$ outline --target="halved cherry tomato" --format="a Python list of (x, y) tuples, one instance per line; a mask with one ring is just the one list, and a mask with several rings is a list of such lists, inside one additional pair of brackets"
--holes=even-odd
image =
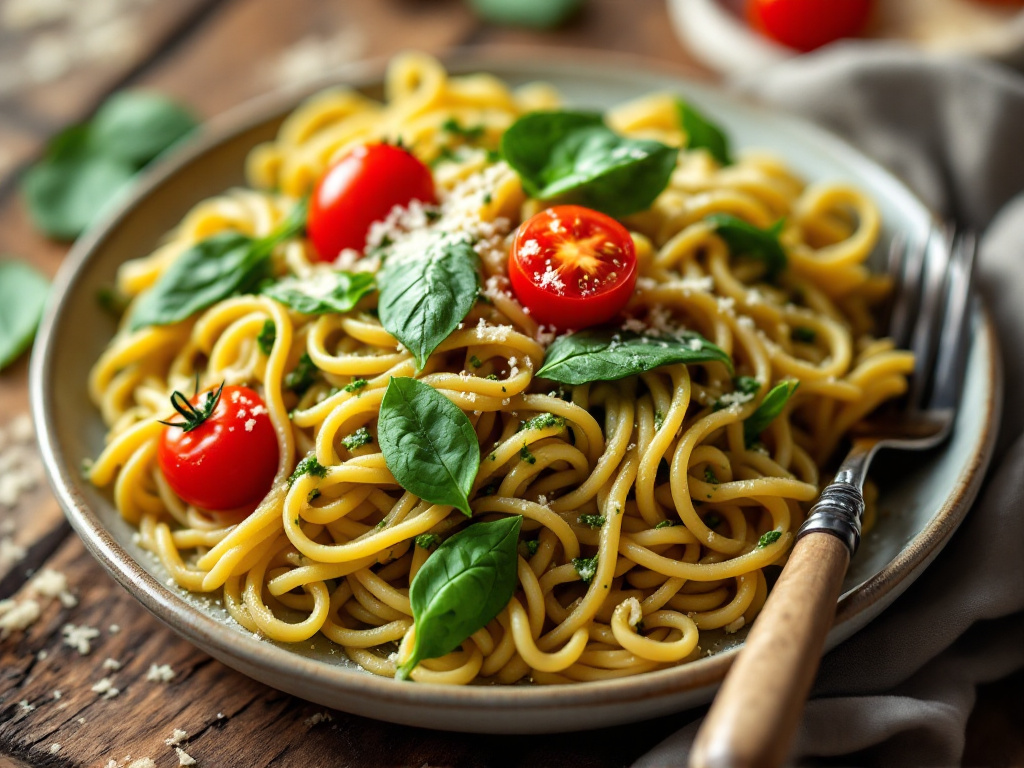
[(634, 243), (625, 227), (605, 214), (581, 206), (565, 205), (543, 210), (521, 225), (515, 237), (509, 260), (509, 275), (513, 291), (519, 300), (539, 323), (563, 330), (577, 330), (609, 320), (623, 308), (632, 294), (636, 283), (636, 255)]
[(363, 251), (371, 224), (384, 219), (396, 205), (404, 206), (414, 199), (431, 205), (437, 201), (431, 170), (404, 148), (387, 144), (374, 144), (357, 147), (330, 167), (319, 180), (310, 200), (307, 231), (321, 261), (332, 261), (346, 248)]
[(276, 434), (263, 401), (255, 391), (247, 387), (222, 385), (221, 390), (201, 392), (189, 399), (177, 391), (171, 401), (182, 416), (168, 423), (160, 437), (157, 454), (158, 464), (169, 485), (181, 499), (202, 509), (226, 511), (255, 505), (270, 490), (277, 468), (279, 454)]
[(872, 0), (748, 0), (747, 10), (750, 23), (755, 28), (784, 45), (803, 51), (809, 51), (843, 37), (855, 36), (863, 30), (872, 9)]

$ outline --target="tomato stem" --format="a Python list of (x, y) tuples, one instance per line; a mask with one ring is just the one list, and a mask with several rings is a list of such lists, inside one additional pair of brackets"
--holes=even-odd
[(188, 397), (176, 390), (171, 395), (171, 403), (175, 410), (184, 418), (184, 422), (161, 421), (160, 423), (170, 427), (181, 427), (185, 433), (191, 431), (200, 426), (211, 417), (221, 397), (225, 384), (224, 380), (214, 394), (213, 390), (207, 393), (201, 407), (197, 407), (191, 403)]

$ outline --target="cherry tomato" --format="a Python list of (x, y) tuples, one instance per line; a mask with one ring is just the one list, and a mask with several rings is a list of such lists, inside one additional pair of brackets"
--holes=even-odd
[(414, 199), (431, 205), (437, 202), (431, 170), (404, 148), (386, 144), (359, 146), (329, 167), (317, 184), (310, 200), (307, 231), (321, 261), (333, 261), (344, 248), (363, 251), (371, 224), (384, 219), (396, 205), (404, 206)]
[(208, 390), (188, 399), (177, 391), (171, 400), (181, 416), (167, 423), (158, 444), (158, 463), (165, 478), (176, 494), (185, 501), (203, 509), (226, 511), (254, 505), (270, 490), (277, 468), (279, 454), (276, 434), (263, 401), (255, 391), (247, 387), (222, 385), (220, 391)]
[(749, 20), (752, 26), (784, 45), (803, 51), (809, 51), (843, 37), (855, 36), (863, 30), (872, 9), (872, 0), (748, 0), (747, 10)]
[(509, 260), (509, 275), (513, 291), (519, 300), (539, 323), (553, 326), (560, 330), (580, 329), (608, 321), (620, 311), (630, 298), (636, 284), (636, 255), (634, 243), (625, 227), (605, 214), (581, 206), (565, 205), (543, 210), (521, 225), (515, 237)]

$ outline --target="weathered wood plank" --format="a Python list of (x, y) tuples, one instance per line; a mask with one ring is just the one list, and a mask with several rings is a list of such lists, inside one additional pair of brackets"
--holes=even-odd
[[(178, 765), (175, 751), (164, 743), (178, 728), (190, 734), (180, 745), (203, 766), (304, 767), (342, 763), (349, 766), (420, 765), (489, 766), (498, 760), (509, 766), (601, 766), (625, 764), (676, 727), (676, 718), (664, 718), (635, 726), (605, 729), (596, 733), (522, 737), (453, 734), (385, 724), (319, 707), (265, 687), (238, 674), (183, 641), (145, 611), (101, 570), (73, 536), (46, 566), (64, 574), (79, 603), (67, 609), (57, 600), (47, 602), (36, 624), (0, 643), (0, 752), (33, 765), (102, 766), (112, 759), (150, 757), (160, 766)], [(67, 645), (63, 628), (68, 624), (96, 629), (88, 656)], [(151, 666), (167, 664), (175, 674), (169, 682), (146, 680)], [(120, 692), (111, 699), (91, 689), (106, 677)], [(120, 663), (119, 669), (103, 668), (107, 658)], [(29, 599), (28, 587), (16, 599)]]
[(478, 22), (460, 0), (440, 0), (428, 3), (386, 1), (372, 2), (321, 3), (316, 0), (293, 0), (287, 4), (271, 0), (248, 0), (228, 5), (190, 38), (173, 57), (166, 58), (145, 77), (143, 82), (181, 99), (207, 116), (280, 87), (314, 79), (345, 63), (370, 57), (386, 57), (407, 48), (438, 52), (459, 43), (477, 28)]

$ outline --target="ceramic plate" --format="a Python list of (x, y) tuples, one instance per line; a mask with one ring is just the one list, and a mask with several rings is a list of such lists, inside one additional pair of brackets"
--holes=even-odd
[[(70, 521), (94, 556), (147, 609), (191, 642), (233, 668), (278, 689), (327, 706), (383, 720), (447, 730), (517, 733), (567, 731), (644, 719), (708, 702), (729, 666), (743, 634), (710, 640), (718, 652), (688, 665), (618, 680), (563, 686), (459, 687), (401, 683), (362, 672), (326, 641), (287, 646), (258, 639), (232, 622), (218, 602), (165, 586), (166, 576), (158, 562), (132, 542), (133, 528), (121, 519), (108, 494), (81, 479), (81, 460), (99, 455), (106, 429), (86, 393), (87, 374), (116, 329), (94, 299), (99, 288), (113, 283), (118, 264), (149, 252), (197, 201), (243, 183), (243, 161), (250, 147), (273, 136), (282, 118), (306, 92), (267, 97), (209, 125), (199, 139), (147, 175), (106, 221), (78, 242), (58, 275), (37, 343), (31, 369), (32, 406), (49, 480)], [(1000, 377), (995, 335), (985, 311), (974, 314), (975, 337), (960, 414), (952, 440), (925, 456), (893, 458), (900, 472), (883, 486), (880, 521), (853, 561), (829, 643), (831, 648), (864, 626), (908, 587), (940, 550), (963, 518), (977, 490), (990, 455), (1000, 403)], [(685, 96), (727, 127), (737, 146), (771, 149), (807, 179), (847, 180), (869, 193), (880, 206), (886, 226), (882, 245), (897, 229), (921, 238), (935, 222), (927, 209), (892, 175), (831, 135), (793, 118), (741, 102), (718, 91), (686, 81), (674, 72), (574, 52), (570, 55), (455, 57), (446, 62), (453, 72), (489, 71), (513, 85), (542, 79), (557, 86), (571, 105), (602, 109), (649, 91), (666, 90)], [(352, 84), (378, 96), (382, 66), (367, 66), (338, 73), (332, 81)]]

